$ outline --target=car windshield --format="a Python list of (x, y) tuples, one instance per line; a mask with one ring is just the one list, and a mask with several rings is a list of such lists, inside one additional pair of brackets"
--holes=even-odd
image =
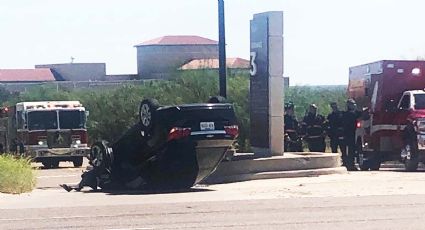
[(415, 102), (415, 106), (413, 107), (417, 110), (420, 110), (425, 109), (425, 94), (415, 94), (414, 96)]
[(84, 111), (73, 110), (71, 111), (59, 111), (59, 116), (60, 128), (63, 129), (74, 129), (85, 128), (85, 120), (86, 120)]
[(33, 112), (28, 112), (28, 129), (31, 130), (40, 130), (53, 129), (57, 129), (57, 112), (55, 111), (31, 111)]

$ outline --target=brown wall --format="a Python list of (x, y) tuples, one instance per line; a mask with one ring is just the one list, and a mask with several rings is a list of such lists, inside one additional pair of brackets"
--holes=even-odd
[(193, 59), (197, 59), (218, 58), (218, 45), (151, 45), (147, 46), (137, 46), (137, 62), (138, 74), (141, 79), (160, 78), (165, 78), (176, 71), (180, 67)]
[(106, 72), (106, 67), (105, 63), (68, 63), (66, 64), (52, 64), (36, 65), (35, 68), (51, 68), (55, 76), (56, 80), (73, 81), (100, 81), (105, 80)]

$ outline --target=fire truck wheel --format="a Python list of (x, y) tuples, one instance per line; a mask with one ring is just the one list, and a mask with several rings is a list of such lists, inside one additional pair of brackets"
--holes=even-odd
[(59, 161), (57, 160), (52, 160), (51, 162), (52, 168), (58, 168), (59, 166)]
[(376, 157), (370, 164), (370, 169), (371, 171), (375, 171), (379, 170), (381, 165), (381, 161), (380, 159)]
[(141, 126), (142, 131), (147, 134), (151, 134), (150, 133), (155, 122), (156, 111), (159, 107), (159, 104), (157, 100), (153, 99), (144, 99), (141, 103), (139, 109), (139, 118)]
[(365, 171), (369, 170), (370, 166), (369, 161), (366, 157), (362, 147), (362, 143), (357, 143), (357, 147), (356, 149), (357, 151), (358, 163), (360, 170)]
[(73, 162), (74, 167), (81, 167), (83, 163), (83, 157), (76, 157), (78, 158), (74, 158), (72, 162)]
[(44, 160), (46, 161), (42, 161), (43, 168), (47, 169), (51, 168), (51, 166), (50, 161)]
[(418, 155), (416, 150), (413, 146), (412, 141), (407, 141), (405, 146), (402, 150), (406, 156), (404, 160), (405, 170), (409, 172), (412, 172), (417, 170), (419, 161), (418, 159)]
[(42, 163), (44, 167), (44, 168), (49, 169), (54, 168), (58, 168), (59, 166), (59, 161), (57, 160), (47, 159), (49, 160), (43, 160)]

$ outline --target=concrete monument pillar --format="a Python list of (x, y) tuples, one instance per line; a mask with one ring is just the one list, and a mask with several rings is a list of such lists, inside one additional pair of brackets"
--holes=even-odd
[(260, 157), (275, 156), (279, 156), (283, 155), (283, 141), (284, 137), (283, 108), (284, 87), (283, 68), (283, 12), (278, 11), (255, 14), (250, 24), (250, 38), (251, 62), (250, 99), (251, 138), (250, 142), (256, 156)]

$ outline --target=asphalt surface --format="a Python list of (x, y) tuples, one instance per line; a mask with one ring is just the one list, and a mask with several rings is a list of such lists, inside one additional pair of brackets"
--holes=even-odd
[(38, 168), (37, 173), (37, 188), (42, 189), (55, 189), (59, 188), (58, 184), (69, 183), (77, 183), (80, 181), (82, 172), (85, 170), (88, 165), (87, 159), (84, 159), (83, 166), (76, 169), (71, 162), (60, 162), (59, 168), (55, 169), (43, 169), (42, 164), (40, 163), (34, 163), (32, 164), (34, 168)]
[(0, 194), (0, 229), (173, 229), (343, 229), (424, 229), (422, 217), (425, 210), (425, 171), (414, 173), (407, 173), (393, 165), (379, 172), (350, 172), (346, 174), (340, 174), (311, 177), (261, 180), (205, 186), (198, 186), (188, 191), (165, 191), (154, 193), (146, 193), (124, 191), (115, 193), (92, 192), (88, 190), (81, 192), (67, 192), (58, 188), (56, 184), (66, 182), (77, 182), (82, 168), (76, 169), (61, 164), (62, 169), (40, 170), (38, 189), (29, 194), (15, 195)]

